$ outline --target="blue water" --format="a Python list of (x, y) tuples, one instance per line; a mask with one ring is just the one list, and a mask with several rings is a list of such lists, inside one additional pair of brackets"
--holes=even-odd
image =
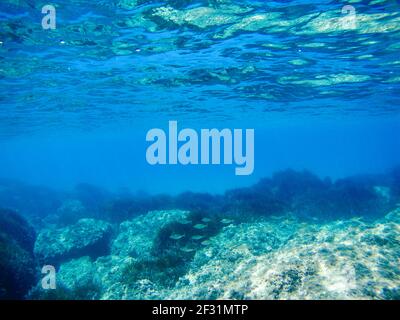
[[(233, 0), (189, 1), (112, 0), (106, 1), (56, 0), (56, 30), (43, 30), (41, 9), (47, 1), (3, 0), (0, 4), (0, 206), (16, 210), (28, 217), (38, 232), (49, 223), (52, 210), (59, 213), (62, 201), (79, 196), (73, 193), (77, 185), (84, 183), (111, 193), (167, 194), (173, 197), (187, 191), (223, 195), (228, 189), (251, 188), (261, 179), (289, 169), (298, 172), (306, 170), (322, 180), (329, 177), (333, 182), (359, 175), (380, 176), (371, 188), (385, 186), (391, 191), (390, 206), (375, 211), (380, 218), (395, 208), (397, 201), (396, 177), (389, 173), (400, 164), (400, 1), (356, 1), (351, 4), (355, 11), (354, 28), (349, 25), (342, 10), (347, 1), (239, 1)], [(247, 176), (235, 176), (233, 165), (149, 165), (146, 160), (146, 133), (153, 128), (167, 129), (170, 120), (177, 120), (179, 128), (255, 129), (254, 173)], [(59, 194), (38, 204), (38, 193), (46, 199), (49, 189)], [(346, 196), (358, 203), (363, 196), (349, 192)], [(348, 207), (348, 211), (360, 216), (364, 211)], [(397, 297), (392, 293), (378, 298)], [(248, 298), (272, 297), (266, 296), (244, 296)], [(386, 191), (376, 191), (384, 198)], [(336, 298), (350, 297), (337, 294)]]
[[(82, 181), (113, 189), (124, 187), (152, 192), (192, 190), (220, 192), (234, 186), (248, 185), (261, 177), (286, 168), (310, 169), (320, 175), (336, 178), (363, 172), (382, 172), (399, 163), (399, 117), (398, 2), (388, 1), (373, 5), (363, 1), (356, 4), (356, 12), (362, 19), (356, 30), (342, 30), (340, 25), (342, 3), (325, 1), (319, 5), (303, 2), (272, 2), (268, 5), (256, 1), (242, 2), (211, 3), (208, 7), (200, 1), (172, 3), (141, 2), (115, 1), (92, 4), (58, 1), (57, 6), (57, 30), (41, 30), (41, 3), (5, 1), (1, 5), (1, 137), (0, 176), (25, 180), (29, 183), (68, 189)], [(233, 177), (227, 168), (185, 168), (181, 167), (155, 168), (146, 165), (144, 138), (147, 131), (154, 127), (167, 127), (167, 120), (180, 120), (181, 127), (214, 128), (256, 128), (255, 173), (250, 177)], [(274, 19), (261, 19), (259, 24), (240, 25), (240, 19), (269, 14), (279, 15)], [(176, 8), (174, 14), (161, 18), (156, 14), (164, 7)], [(210, 11), (196, 15), (190, 12), (205, 8)], [(231, 23), (217, 23), (220, 16), (226, 17)], [(333, 25), (324, 30), (329, 18)], [(327, 15), (325, 22), (317, 13)], [(180, 15), (186, 15), (186, 20), (176, 19)], [(306, 24), (314, 18), (315, 24)]]
[[(42, 185), (59, 189), (72, 189), (77, 183), (84, 182), (100, 186), (114, 191), (120, 188), (128, 188), (133, 191), (142, 190), (152, 193), (194, 191), (220, 193), (231, 188), (251, 185), (263, 177), (268, 176), (277, 171), (289, 168), (300, 170), (309, 169), (321, 177), (327, 176), (337, 179), (357, 174), (372, 173), (382, 173), (400, 164), (400, 139), (398, 139), (399, 125), (398, 119), (346, 119), (334, 120), (296, 120), (267, 124), (255, 128), (255, 170), (251, 176), (236, 176), (232, 165), (202, 165), (184, 166), (180, 165), (152, 166), (146, 162), (145, 153), (149, 143), (145, 142), (146, 127), (112, 131), (101, 129), (88, 133), (79, 133), (75, 131), (64, 131), (47, 134), (39, 132), (31, 136), (19, 136), (1, 142), (0, 166), (3, 177), (12, 178), (36, 185)], [(241, 126), (238, 122), (223, 125), (236, 127)], [(186, 122), (182, 120), (182, 129)], [(161, 127), (167, 129), (167, 123)], [(153, 127), (149, 121), (149, 129)]]

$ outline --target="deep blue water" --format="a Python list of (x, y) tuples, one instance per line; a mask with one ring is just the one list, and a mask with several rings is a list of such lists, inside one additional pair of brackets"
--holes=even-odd
[[(57, 2), (57, 30), (41, 30), (41, 1), (3, 1), (1, 5), (0, 41), (1, 71), (1, 98), (0, 125), (1, 137), (0, 176), (58, 188), (70, 188), (78, 182), (88, 182), (110, 188), (127, 187), (151, 192), (193, 190), (222, 191), (233, 186), (247, 185), (266, 175), (285, 168), (308, 169), (320, 175), (336, 178), (363, 172), (370, 173), (382, 172), (400, 162), (398, 133), (399, 129), (399, 4), (395, 1), (382, 1), (375, 4), (360, 0), (355, 6), (358, 24), (355, 30), (343, 29), (341, 9), (346, 2), (321, 1), (319, 5), (305, 1), (274, 1), (267, 4), (257, 1), (215, 1), (179, 1), (165, 2), (143, 1)], [(179, 120), (182, 127), (212, 128), (256, 128), (255, 171), (251, 177), (234, 177), (231, 167), (149, 167), (145, 161), (145, 133), (153, 127), (167, 127), (167, 120)]]
[[(115, 131), (99, 130), (88, 133), (67, 132), (39, 133), (32, 136), (21, 136), (1, 142), (1, 151), (0, 166), (3, 177), (13, 178), (30, 184), (47, 186), (58, 189), (72, 189), (77, 183), (84, 182), (103, 187), (115, 191), (121, 188), (129, 188), (133, 191), (142, 190), (152, 193), (194, 191), (222, 192), (231, 188), (250, 185), (275, 172), (289, 168), (300, 170), (307, 169), (322, 177), (328, 176), (336, 179), (358, 174), (386, 172), (400, 163), (400, 139), (398, 139), (399, 125), (398, 119), (347, 119), (320, 121), (316, 119), (300, 121), (286, 121), (255, 128), (255, 170), (251, 176), (235, 176), (233, 165), (196, 165), (188, 166), (178, 165), (152, 166), (147, 163), (145, 157), (146, 149), (149, 144), (145, 140), (146, 128), (135, 128)], [(240, 126), (240, 122), (233, 122), (232, 127)], [(167, 123), (162, 128), (168, 129)]]

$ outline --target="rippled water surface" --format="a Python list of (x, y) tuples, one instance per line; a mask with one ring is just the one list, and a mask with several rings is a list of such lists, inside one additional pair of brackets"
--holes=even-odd
[[(400, 71), (400, 18), (399, 1), (321, 1), (317, 3), (305, 1), (238, 1), (233, 0), (181, 1), (114, 0), (104, 1), (56, 1), (57, 17), (57, 30), (43, 30), (41, 24), (41, 9), (45, 1), (3, 0), (0, 5), (0, 98), (1, 103), (0, 116), (1, 132), (8, 135), (60, 127), (93, 128), (110, 124), (128, 124), (138, 119), (144, 121), (171, 117), (189, 119), (238, 120), (263, 121), (270, 118), (296, 116), (366, 116), (398, 115)], [(355, 29), (341, 9), (348, 4), (353, 6), (356, 16)]]

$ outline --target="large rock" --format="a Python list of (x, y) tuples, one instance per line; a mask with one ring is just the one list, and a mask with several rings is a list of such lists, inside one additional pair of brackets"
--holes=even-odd
[(56, 283), (56, 288), (51, 290), (42, 289), (41, 282), (40, 280), (35, 287), (29, 292), (28, 299), (39, 300), (91, 300), (100, 298), (102, 287), (97, 276), (95, 265), (88, 256), (87, 256), (71, 260), (62, 264), (57, 272)]
[(19, 215), (15, 211), (0, 209), (0, 299), (22, 299), (33, 284), (35, 280), (35, 263), (33, 257), (33, 246), (35, 239), (35, 233), (32, 227)]
[(119, 235), (117, 237), (113, 242), (112, 247), (112, 254), (120, 256), (128, 256), (137, 257), (142, 259), (149, 256), (155, 240), (161, 229), (170, 224), (175, 222), (177, 223), (185, 221), (188, 217), (190, 213), (188, 211), (176, 210), (169, 210), (165, 211), (151, 211), (132, 220), (121, 223)]
[[(400, 213), (397, 209), (385, 218), (369, 224), (358, 219), (347, 220), (323, 224), (303, 223), (295, 220), (258, 223), (226, 228), (218, 235), (211, 240), (209, 246), (198, 252), (194, 258), (191, 269), (180, 280), (167, 299), (400, 299), (400, 270), (398, 262), (400, 255), (400, 228), (397, 220)], [(276, 230), (271, 233), (272, 241), (265, 234), (266, 230)], [(282, 231), (285, 227), (293, 230), (286, 235)]]
[(133, 283), (124, 277), (124, 271), (135, 259), (128, 257), (108, 256), (100, 257), (95, 261), (86, 256), (63, 263), (62, 263), (57, 273), (57, 286), (55, 290), (46, 290), (42, 289), (40, 281), (30, 292), (28, 298), (36, 300), (50, 299), (51, 300), (93, 300), (97, 299), (106, 300), (114, 300), (161, 299), (166, 296), (168, 291), (147, 279), (139, 279)]
[[(292, 215), (264, 218), (251, 222), (235, 224), (224, 218), (224, 227), (215, 235), (209, 237), (193, 250), (188, 260), (180, 261), (173, 263), (173, 257), (180, 258), (182, 249), (189, 249), (184, 241), (190, 234), (176, 241), (182, 241), (183, 247), (178, 244), (165, 256), (157, 256), (152, 248), (159, 240), (158, 234), (178, 228), (177, 221), (189, 229), (205, 232), (206, 228), (193, 221), (194, 216), (182, 211), (173, 210), (152, 212), (122, 224), (120, 233), (112, 245), (113, 255), (99, 257), (95, 260), (85, 257), (63, 263), (58, 271), (59, 287), (53, 298), (84, 299), (400, 299), (400, 270), (398, 262), (400, 255), (400, 210), (396, 209), (381, 220), (366, 222), (360, 219), (352, 219), (321, 223), (301, 220)], [(210, 228), (214, 220), (207, 219)], [(174, 280), (166, 285), (168, 279)]]
[(64, 228), (56, 229), (45, 229), (40, 232), (36, 241), (34, 250), (35, 254), (41, 263), (45, 264), (56, 265), (63, 261), (87, 255), (94, 258), (108, 254), (109, 248), (109, 240), (111, 232), (111, 225), (104, 221), (92, 219), (81, 219), (75, 224)]
[[(45, 230), (40, 233), (35, 245), (35, 253), (41, 260), (49, 264), (58, 264), (57, 277), (57, 290), (43, 290), (39, 282), (29, 295), (29, 299), (159, 299), (165, 297), (168, 290), (148, 278), (155, 271), (150, 268), (157, 265), (157, 260), (153, 264), (149, 264), (149, 259), (156, 259), (152, 254), (152, 248), (160, 231), (165, 227), (173, 223), (185, 222), (190, 212), (177, 210), (153, 211), (121, 224), (118, 235), (112, 243), (112, 254), (100, 256), (98, 254), (94, 255), (93, 245), (101, 243), (108, 233), (109, 225), (101, 220), (83, 219), (76, 224), (66, 228)], [(160, 274), (166, 270), (157, 270)], [(133, 270), (138, 267), (137, 271)]]

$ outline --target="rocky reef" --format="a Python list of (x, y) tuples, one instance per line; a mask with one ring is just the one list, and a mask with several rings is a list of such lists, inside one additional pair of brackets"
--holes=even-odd
[(41, 263), (45, 264), (56, 265), (60, 262), (76, 257), (87, 255), (97, 257), (107, 253), (107, 246), (112, 227), (107, 223), (103, 221), (85, 218), (87, 219), (80, 219), (77, 223), (67, 227), (59, 229), (51, 228), (42, 230), (38, 235), (34, 249), (35, 255)]
[[(208, 230), (216, 221), (205, 219), (203, 231), (204, 239), (196, 246), (181, 241), (190, 235), (190, 230), (199, 228), (199, 224), (190, 220), (190, 213), (178, 210), (150, 212), (131, 221), (122, 223), (118, 234), (112, 244), (112, 254), (94, 259), (83, 257), (63, 263), (58, 272), (58, 284), (63, 290), (59, 297), (75, 298), (112, 299), (400, 299), (400, 271), (398, 263), (400, 256), (400, 209), (396, 209), (380, 219), (370, 222), (357, 218), (326, 223), (303, 221), (291, 214), (277, 217), (261, 218), (257, 221), (236, 223), (224, 218), (224, 226), (215, 235), (207, 237)], [(156, 235), (166, 231), (175, 244), (166, 255), (154, 249), (159, 247)], [(167, 228), (176, 222), (187, 227), (188, 234), (179, 234)], [(139, 232), (134, 234), (136, 227)]]
[(27, 223), (25, 219), (12, 210), (0, 209), (0, 299), (22, 299), (35, 281), (35, 269), (36, 267), (33, 255), (33, 247), (36, 235), (32, 227)]
[[(203, 299), (375, 299), (400, 299), (400, 271), (398, 267), (398, 260), (400, 256), (400, 229), (398, 224), (392, 220), (394, 215), (399, 218), (400, 210), (396, 210), (383, 219), (370, 223), (366, 223), (359, 219), (355, 219), (325, 224), (305, 224), (292, 217), (275, 221), (226, 227), (217, 237), (213, 238), (209, 246), (196, 253), (189, 272), (178, 283), (170, 298)], [(260, 241), (263, 236), (270, 241)]]
[[(188, 192), (175, 196), (135, 194), (113, 195), (88, 186), (83, 187), (76, 194), (56, 195), (60, 205), (35, 224), (36, 232), (22, 216), (11, 210), (0, 210), (1, 289), (0, 298), (7, 299), (277, 299), (400, 299), (400, 176), (396, 170), (386, 175), (352, 177), (336, 181), (321, 179), (308, 172), (297, 172), (288, 170), (263, 180), (251, 187), (227, 191), (224, 195), (201, 194)], [(43, 289), (41, 268), (44, 264), (56, 267), (56, 289)]]
[(178, 223), (187, 219), (190, 212), (178, 210), (172, 211), (152, 211), (144, 215), (142, 215), (132, 220), (121, 223), (119, 229), (120, 232), (112, 244), (112, 251), (113, 255), (139, 257), (144, 258), (148, 257), (151, 253), (153, 245), (160, 231), (166, 226), (172, 223)]

